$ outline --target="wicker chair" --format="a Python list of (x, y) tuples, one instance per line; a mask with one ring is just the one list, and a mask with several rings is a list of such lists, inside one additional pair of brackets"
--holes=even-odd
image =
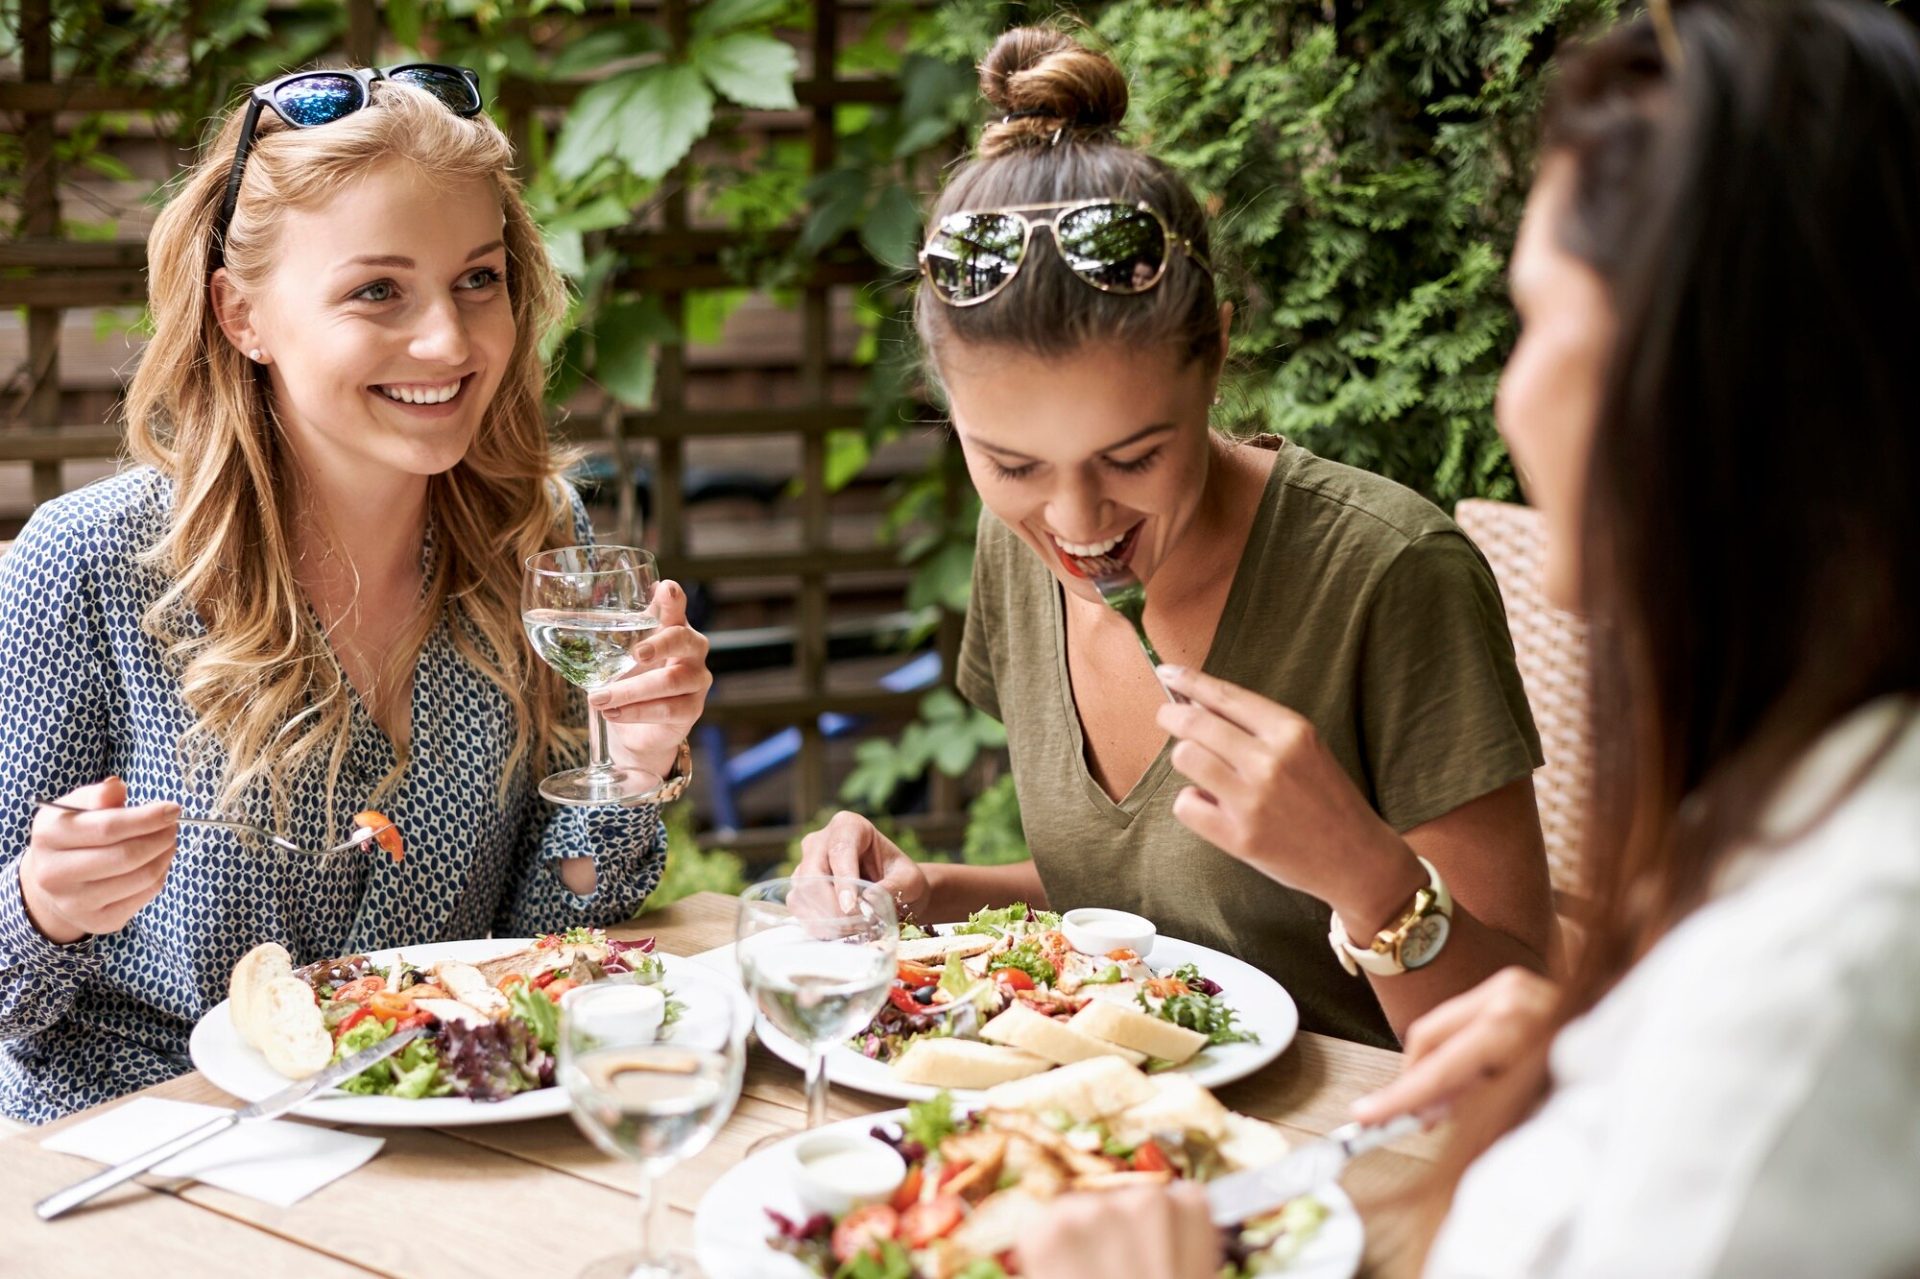
[(1534, 778), (1552, 880), (1562, 913), (1576, 914), (1585, 894), (1580, 868), (1580, 835), (1592, 779), (1592, 749), (1589, 737), (1587, 631), (1581, 619), (1547, 603), (1543, 589), (1544, 537), (1541, 519), (1533, 508), (1473, 498), (1457, 504), (1455, 520), (1489, 560), (1503, 597), (1520, 671), (1541, 738), (1546, 762)]

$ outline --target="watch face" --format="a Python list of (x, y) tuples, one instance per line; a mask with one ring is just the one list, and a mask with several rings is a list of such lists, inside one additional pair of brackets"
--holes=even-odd
[(1446, 916), (1435, 913), (1422, 918), (1407, 933), (1400, 947), (1401, 963), (1408, 969), (1416, 969), (1424, 966), (1437, 956), (1444, 945), (1450, 932), (1450, 921)]

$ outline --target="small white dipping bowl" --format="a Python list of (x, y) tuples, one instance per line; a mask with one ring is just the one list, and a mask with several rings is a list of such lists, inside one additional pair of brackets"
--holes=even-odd
[(793, 1147), (795, 1191), (808, 1212), (839, 1216), (858, 1206), (887, 1200), (906, 1178), (906, 1162), (896, 1150), (872, 1137), (828, 1133), (804, 1137)]
[(1156, 925), (1143, 917), (1127, 912), (1108, 908), (1088, 907), (1071, 910), (1063, 914), (1061, 929), (1074, 949), (1088, 955), (1103, 956), (1114, 949), (1129, 948), (1144, 958), (1151, 952), (1157, 933)]

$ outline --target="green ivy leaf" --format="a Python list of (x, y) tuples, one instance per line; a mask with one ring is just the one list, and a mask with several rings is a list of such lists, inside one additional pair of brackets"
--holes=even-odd
[(871, 449), (863, 432), (849, 430), (829, 431), (826, 444), (825, 469), (825, 484), (830, 492), (843, 488), (864, 469), (871, 456)]
[(623, 72), (584, 91), (571, 109), (553, 157), (553, 168), (560, 178), (580, 178), (605, 157), (615, 156), (631, 171), (642, 178), (659, 179), (681, 161), (712, 124), (713, 95), (697, 71), (688, 65), (659, 65)]
[(793, 91), (793, 80), (798, 68), (797, 54), (791, 46), (772, 36), (741, 32), (712, 41), (694, 43), (690, 54), (693, 64), (720, 93), (743, 106), (756, 109), (785, 110), (799, 106)]
[(922, 225), (920, 210), (913, 196), (900, 184), (892, 183), (882, 190), (862, 222), (861, 239), (870, 254), (883, 265), (898, 270), (906, 269), (914, 263)]
[(787, 8), (788, 0), (712, 0), (696, 8), (691, 18), (691, 29), (696, 36), (708, 36), (745, 26), (764, 23), (779, 15)]
[(421, 47), (424, 23), (419, 0), (387, 0), (384, 10), (384, 21), (387, 31), (397, 43), (408, 49), (417, 50)]
[(593, 31), (577, 40), (570, 41), (547, 68), (547, 75), (554, 79), (572, 79), (593, 71), (610, 63), (643, 55), (669, 52), (671, 45), (664, 32), (650, 23), (631, 18)]
[(959, 613), (965, 613), (971, 584), (973, 549), (970, 543), (948, 543), (933, 554), (919, 567), (908, 589), (907, 604), (910, 610), (935, 605)]
[(796, 243), (796, 255), (804, 257), (817, 253), (853, 227), (860, 217), (868, 187), (867, 175), (858, 169), (836, 169), (819, 175), (808, 184), (805, 194), (814, 207)]
[(674, 340), (676, 331), (656, 302), (651, 299), (615, 302), (602, 310), (594, 325), (595, 349), (594, 377), (605, 390), (630, 407), (644, 407), (651, 401), (656, 371), (654, 349), (658, 344)]

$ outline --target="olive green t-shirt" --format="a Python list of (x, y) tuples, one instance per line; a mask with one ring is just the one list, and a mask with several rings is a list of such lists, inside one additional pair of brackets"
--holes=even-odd
[[(1495, 580), (1480, 553), (1442, 512), (1403, 486), (1270, 438), (1277, 455), (1203, 668), (1303, 714), (1383, 818), (1404, 832), (1530, 773), (1543, 762)], [(1304, 1029), (1392, 1047), (1395, 1039), (1366, 979), (1347, 975), (1327, 945), (1330, 907), (1271, 879), (1191, 833), (1170, 811), (1185, 780), (1172, 770), (1165, 744), (1133, 790), (1115, 804), (1089, 771), (1067, 663), (1061, 589), (1037, 556), (989, 512), (980, 521), (972, 594), (956, 679), (964, 697), (1004, 723), (1026, 836), (1053, 909), (1099, 906), (1131, 910), (1154, 920), (1163, 934), (1233, 953), (1275, 977), (1298, 1002)]]

